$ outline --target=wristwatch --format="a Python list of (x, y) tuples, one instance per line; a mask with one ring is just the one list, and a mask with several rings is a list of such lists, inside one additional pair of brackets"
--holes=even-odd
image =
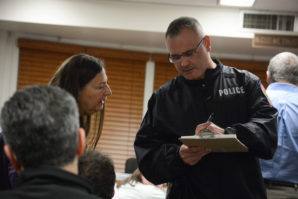
[(227, 127), (226, 129), (225, 127), (224, 134), (236, 134), (236, 129), (231, 127)]

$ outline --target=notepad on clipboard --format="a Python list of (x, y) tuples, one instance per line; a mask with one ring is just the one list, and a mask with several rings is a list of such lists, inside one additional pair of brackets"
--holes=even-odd
[(197, 135), (189, 136), (183, 136), (178, 139), (184, 144), (190, 147), (195, 146), (200, 146), (212, 149), (215, 152), (246, 152), (249, 150), (248, 149), (241, 141), (237, 139), (236, 134), (216, 134), (218, 135), (208, 136), (201, 136)]

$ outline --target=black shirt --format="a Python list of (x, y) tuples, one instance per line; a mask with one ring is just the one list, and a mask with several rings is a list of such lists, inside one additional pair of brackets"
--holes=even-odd
[(20, 182), (16, 188), (12, 190), (8, 191), (0, 192), (0, 198), (6, 199), (69, 199), (94, 199), (99, 198), (91, 194), (91, 187), (88, 181), (81, 177), (71, 173), (64, 171), (60, 169), (49, 167), (41, 167), (39, 168), (29, 169), (25, 169), (20, 176)]

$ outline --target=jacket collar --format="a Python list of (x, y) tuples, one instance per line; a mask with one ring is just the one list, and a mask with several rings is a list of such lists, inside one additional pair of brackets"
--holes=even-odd
[(90, 183), (82, 177), (55, 167), (45, 166), (40, 166), (42, 167), (34, 168), (25, 168), (23, 172), (21, 174), (20, 185), (24, 183), (33, 184), (45, 184), (43, 183), (52, 184), (61, 184), (65, 186), (71, 186), (79, 188), (77, 189), (82, 189), (91, 194), (92, 190)]
[(211, 84), (214, 80), (219, 74), (222, 70), (223, 66), (221, 62), (219, 60), (215, 59), (212, 60), (216, 63), (216, 68), (212, 69), (207, 69), (205, 72), (205, 78), (201, 80), (189, 80), (185, 79), (182, 75), (178, 76), (180, 78), (186, 83), (190, 85), (198, 85), (207, 84)]

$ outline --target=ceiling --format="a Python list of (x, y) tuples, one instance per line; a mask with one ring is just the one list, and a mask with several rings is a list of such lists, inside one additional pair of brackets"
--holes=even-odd
[[(256, 10), (273, 11), (295, 12), (298, 13), (298, 0), (255, 0), (255, 2), (252, 8), (247, 8), (250, 9)], [(219, 0), (111, 0), (114, 1), (128, 2), (147, 3), (157, 4), (176, 5), (199, 6), (216, 7), (222, 7), (218, 5)]]
[[(0, 25), (1, 29), (23, 33), (44, 36), (53, 36), (64, 37), (70, 39), (74, 39), (78, 41), (84, 41), (84, 45), (87, 43), (94, 44), (94, 40), (102, 46), (110, 47), (114, 48), (135, 50), (151, 52), (159, 52), (166, 53), (164, 42), (164, 32), (146, 31), (137, 31), (121, 29), (116, 30), (103, 28), (101, 29), (89, 27), (83, 27), (63, 26), (46, 24), (30, 23), (14, 21), (2, 20), (0, 18)], [(287, 49), (275, 48), (252, 48), (252, 38), (239, 38), (216, 36), (211, 36), (212, 48), (213, 56), (231, 58), (257, 60), (267, 60), (277, 53), (286, 50), (298, 54), (298, 49), (296, 48)], [(292, 13), (298, 17), (298, 0), (256, 0), (252, 8), (248, 8), (245, 10), (255, 10), (267, 12), (281, 12)], [(207, 7), (224, 8), (218, 5), (218, 0), (137, 0), (109, 0), (110, 2), (146, 4), (159, 4), (171, 6), (175, 5)], [(298, 37), (298, 31), (294, 33)], [(70, 1), (80, 1), (78, 0), (67, 0)], [(96, 2), (101, 0), (92, 0)], [(297, 24), (298, 27), (298, 20), (296, 20)]]

